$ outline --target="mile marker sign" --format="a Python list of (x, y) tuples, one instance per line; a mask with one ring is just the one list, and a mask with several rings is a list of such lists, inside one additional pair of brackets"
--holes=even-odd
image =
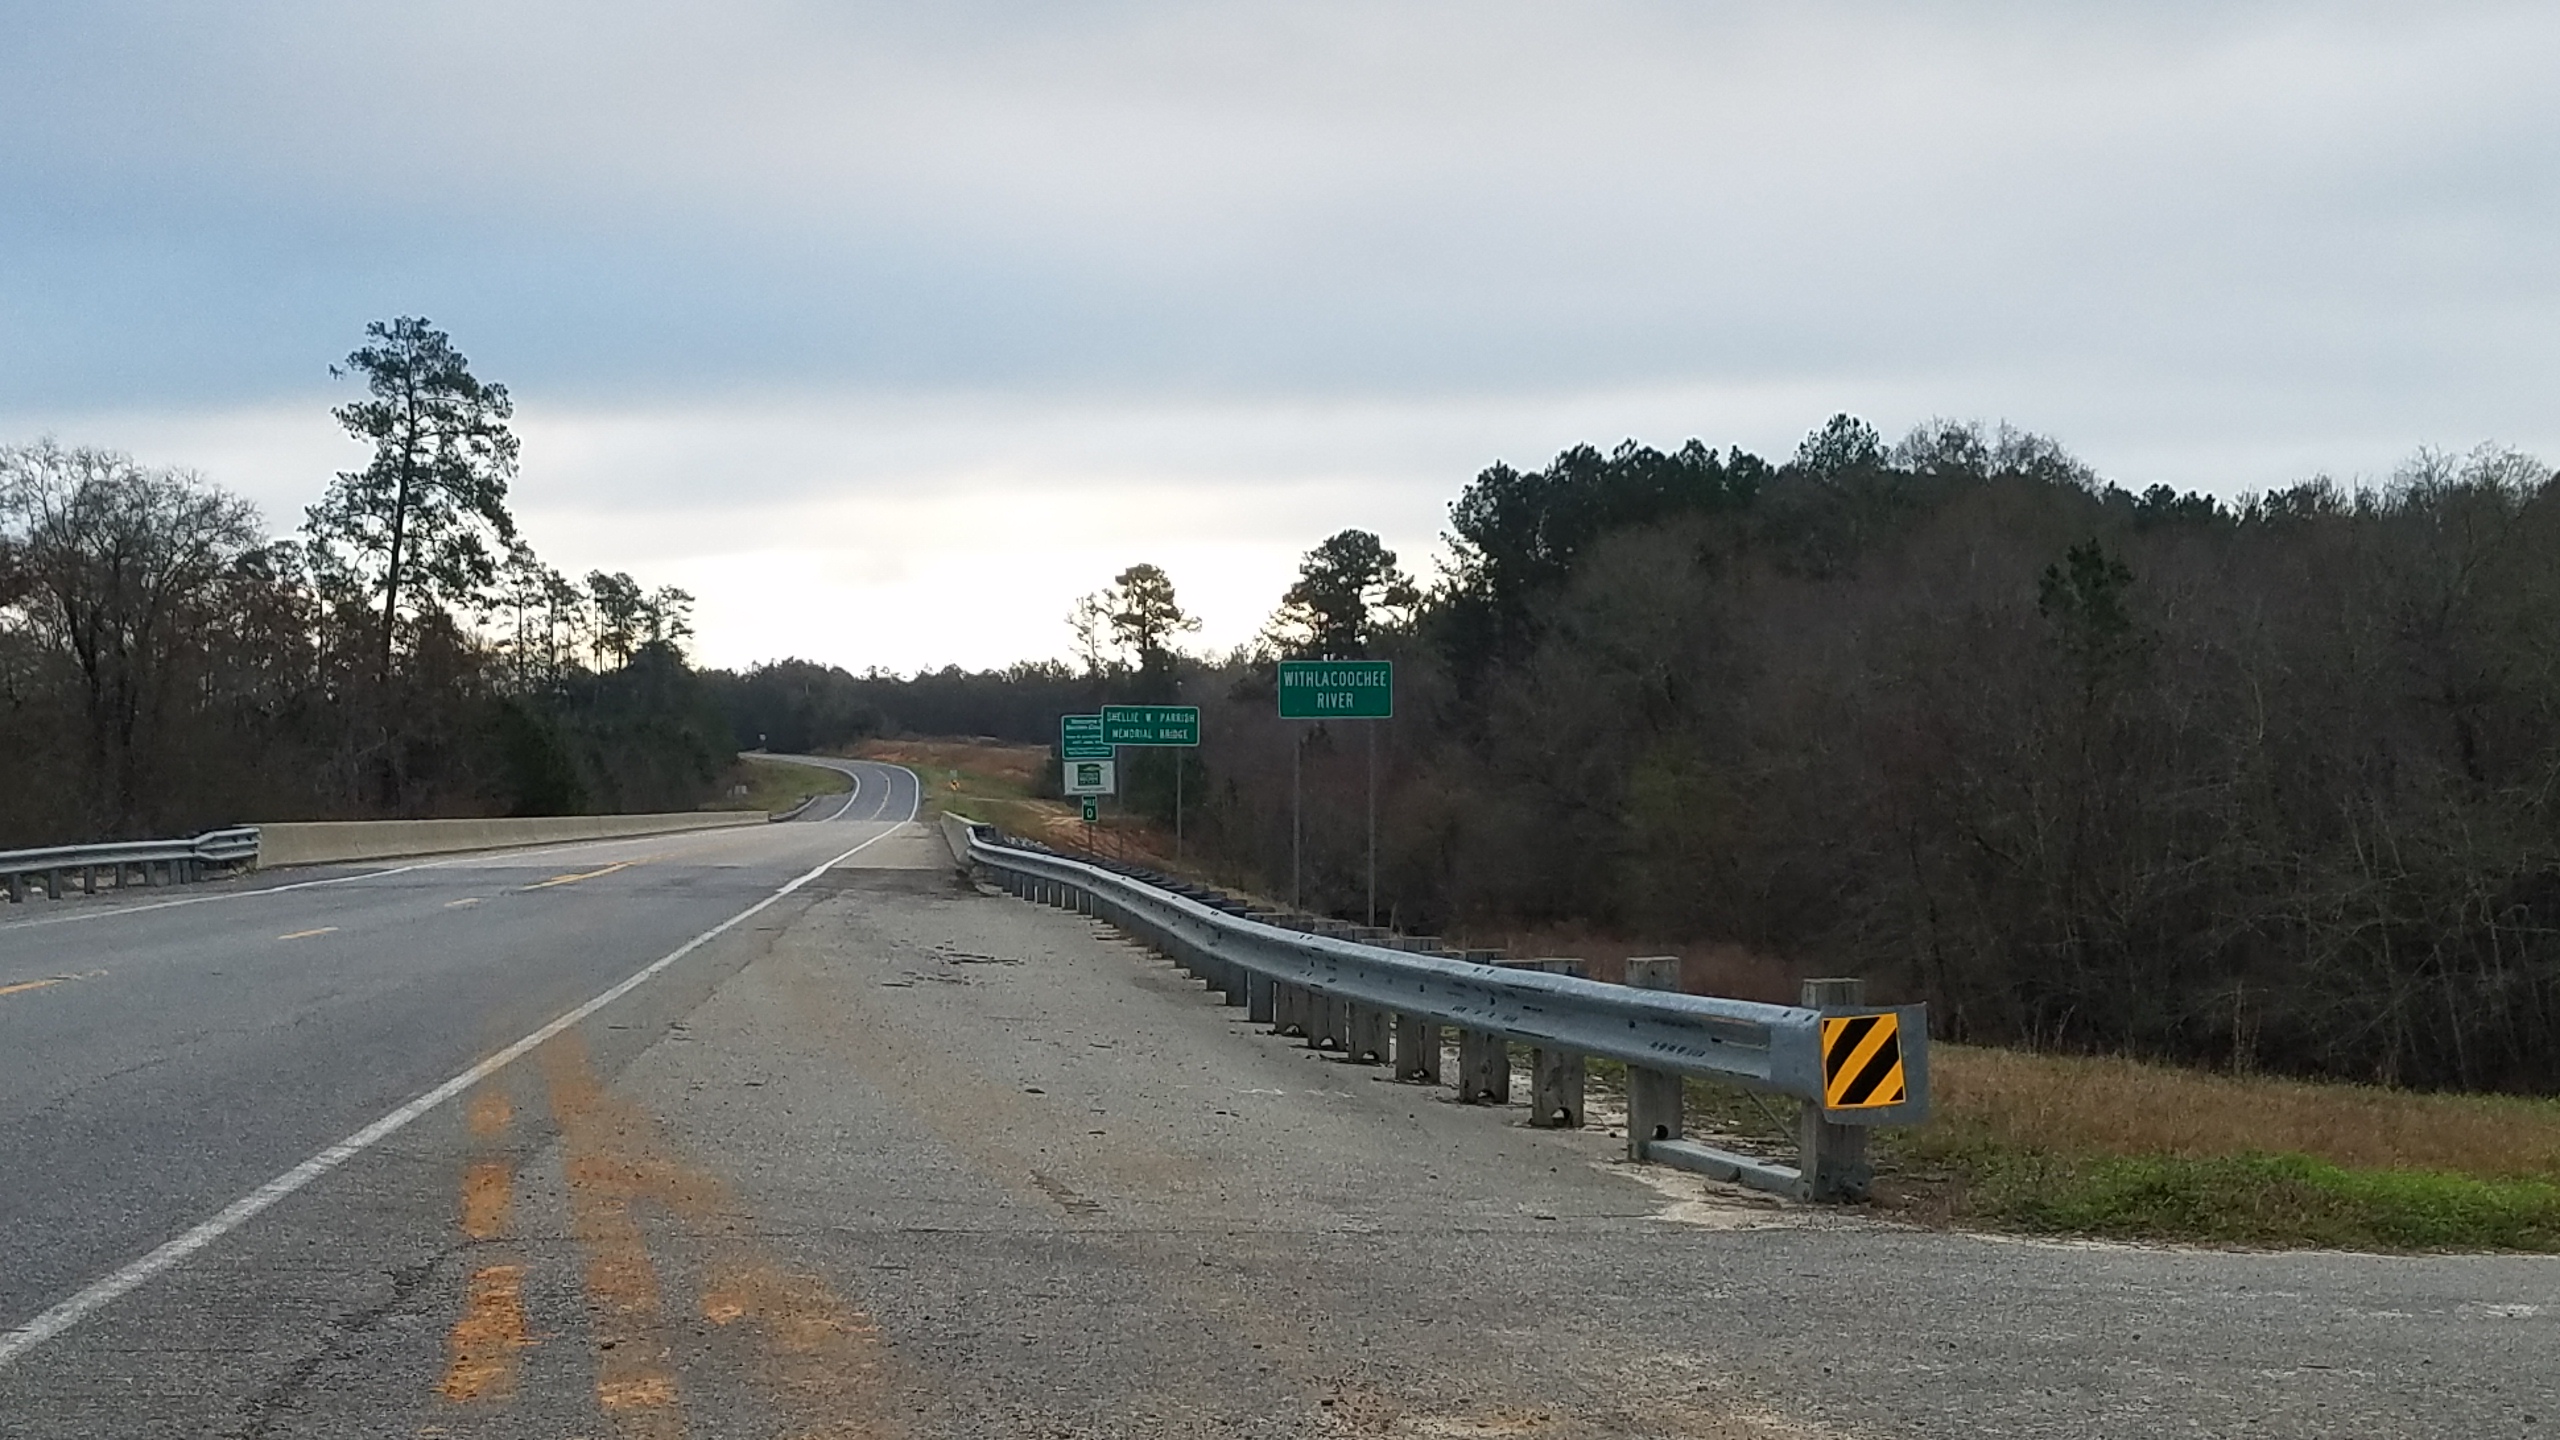
[(1282, 660), (1278, 668), (1278, 713), (1280, 718), (1307, 719), (1358, 718), (1391, 718), (1393, 713), (1392, 662), (1377, 660), (1315, 661)]

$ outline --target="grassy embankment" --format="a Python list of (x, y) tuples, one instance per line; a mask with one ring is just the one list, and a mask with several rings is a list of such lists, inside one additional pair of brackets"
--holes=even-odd
[(702, 808), (713, 810), (760, 810), (772, 813), (785, 812), (813, 795), (842, 794), (852, 788), (852, 778), (839, 771), (756, 757), (741, 757), (722, 778), (718, 796)]
[[(1923, 1223), (2064, 1235), (2279, 1247), (2560, 1250), (2560, 1100), (2428, 1094), (2217, 1073), (2119, 1059), (2044, 1055), (1941, 1044), (1933, 1048), (1934, 1118), (1922, 1128), (1877, 1131), (1878, 1208)], [(1080, 826), (1070, 805), (1032, 795), (1044, 750), (963, 742), (877, 742), (859, 753), (915, 767), (935, 804), (1025, 834), (1070, 841)], [(1766, 1103), (1736, 1088), (1694, 1080), (1688, 1089), (1692, 1131), (1791, 1161), (1793, 1106)], [(1781, 966), (1730, 947), (1688, 947), (1693, 987), (1772, 1000), (1788, 999), (1795, 979)], [(1600, 937), (1545, 934), (1479, 937), (1522, 953), (1588, 955), (1595, 977), (1615, 980), (1621, 955), (1674, 949)], [(1590, 1066), (1595, 1090), (1622, 1088), (1623, 1070), (1600, 1061)], [(1160, 852), (1164, 838), (1132, 830), (1117, 839)]]
[[(1922, 1223), (2046, 1234), (2281, 1248), (2560, 1251), (2560, 1100), (2437, 1094), (2218, 1073), (2117, 1058), (2048, 1055), (1938, 1043), (1932, 1049), (1933, 1116), (1925, 1126), (1876, 1130), (1877, 1208)], [(1690, 1129), (1697, 1138), (1793, 1163), (1793, 1106), (1696, 1079), (1687, 1086)], [(1622, 1089), (1623, 1070), (1594, 1061), (1593, 1083), (1602, 1093)]]

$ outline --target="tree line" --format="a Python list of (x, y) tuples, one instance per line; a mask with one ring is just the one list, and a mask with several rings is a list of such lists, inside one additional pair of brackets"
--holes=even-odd
[(1937, 422), (1893, 442), (1842, 415), (1777, 463), (1734, 448), (1575, 447), (1539, 469), (1486, 468), (1450, 507), (1449, 564), (1426, 588), (1367, 532), (1342, 531), (1309, 553), (1262, 639), (1229, 656), (1146, 659), (1128, 643), (1079, 651), (1084, 693), (1201, 703), (1205, 732), (1189, 797), (1193, 852), (1267, 885), (1287, 879), (1292, 750), (1303, 744), (1310, 901), (1349, 916), (1362, 899), (1364, 766), (1358, 724), (1277, 721), (1272, 660), (1382, 656), (1397, 661), (1397, 718), (1382, 724), (1381, 897), (1411, 929), (1583, 923), (1634, 938), (1738, 943), (1806, 972), (1865, 974), (1887, 995), (1927, 1000), (1945, 1038), (2105, 1051), (2404, 1084), (2543, 1092), (2560, 1088), (2560, 487), (2548, 465), (2506, 449), (2420, 454), (2378, 485), (2315, 480), (2238, 500), (2109, 484), (2051, 439)]
[(361, 382), (364, 392), (332, 413), (372, 453), (365, 467), (336, 475), (293, 535), (275, 537), (251, 503), (184, 469), (146, 466), (117, 451), (44, 440), (0, 449), (0, 748), (12, 758), (13, 783), (0, 787), (0, 847), (166, 833), (254, 820), (690, 808), (729, 762), (721, 714), (681, 654), (693, 599), (674, 587), (644, 589), (627, 574), (596, 572), (574, 581), (544, 564), (517, 531), (507, 500), (519, 457), (506, 388), (478, 379), (446, 333), (406, 317), (374, 324), (335, 374)]

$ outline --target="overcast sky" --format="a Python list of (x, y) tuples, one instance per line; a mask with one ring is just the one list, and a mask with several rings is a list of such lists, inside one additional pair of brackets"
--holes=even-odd
[(372, 318), (426, 315), (516, 396), (525, 457), (515, 505), (535, 545), (563, 569), (616, 568), (698, 593), (701, 659), (731, 665), (786, 654), (899, 669), (1063, 652), (1068, 601), (1137, 559), (1161, 563), (1221, 646), (1257, 629), (1305, 548), (1343, 526), (1371, 528), (1426, 567), (1449, 500), (1489, 461), (1535, 464), (1575, 441), (1740, 444), (1777, 457), (1837, 409), (1895, 433), (1933, 415), (2008, 421), (2054, 435), (2113, 479), (2239, 493), (2312, 475), (2379, 476), (2414, 449), (2501, 441), (2560, 458), (2552, 379), (2560, 351), (2560, 5), (2319, 3), (1423, 4), (572, 4), (0, 3), (0, 443), (50, 434), (192, 466), (258, 500), (280, 532), (356, 452), (326, 414), (350, 389), (327, 374)]

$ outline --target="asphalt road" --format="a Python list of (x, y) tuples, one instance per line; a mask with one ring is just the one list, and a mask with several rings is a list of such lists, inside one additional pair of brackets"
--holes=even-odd
[(872, 766), (854, 797), (797, 825), (456, 859), (154, 908), (75, 900), (0, 922), (0, 1327), (26, 1327), (384, 1116), (396, 1114), (805, 876), (797, 888), (39, 1341), (0, 1341), (0, 1434), (38, 1436), (1199, 1436), (2548, 1435), (2560, 1424), (2560, 1261), (2251, 1254), (2025, 1243), (1918, 1231), (1758, 1201), (1676, 1174), (1617, 1164), (1606, 1135), (1546, 1133), (1261, 1035), (1169, 967), (1081, 918), (959, 885), (913, 808), (913, 778)]

